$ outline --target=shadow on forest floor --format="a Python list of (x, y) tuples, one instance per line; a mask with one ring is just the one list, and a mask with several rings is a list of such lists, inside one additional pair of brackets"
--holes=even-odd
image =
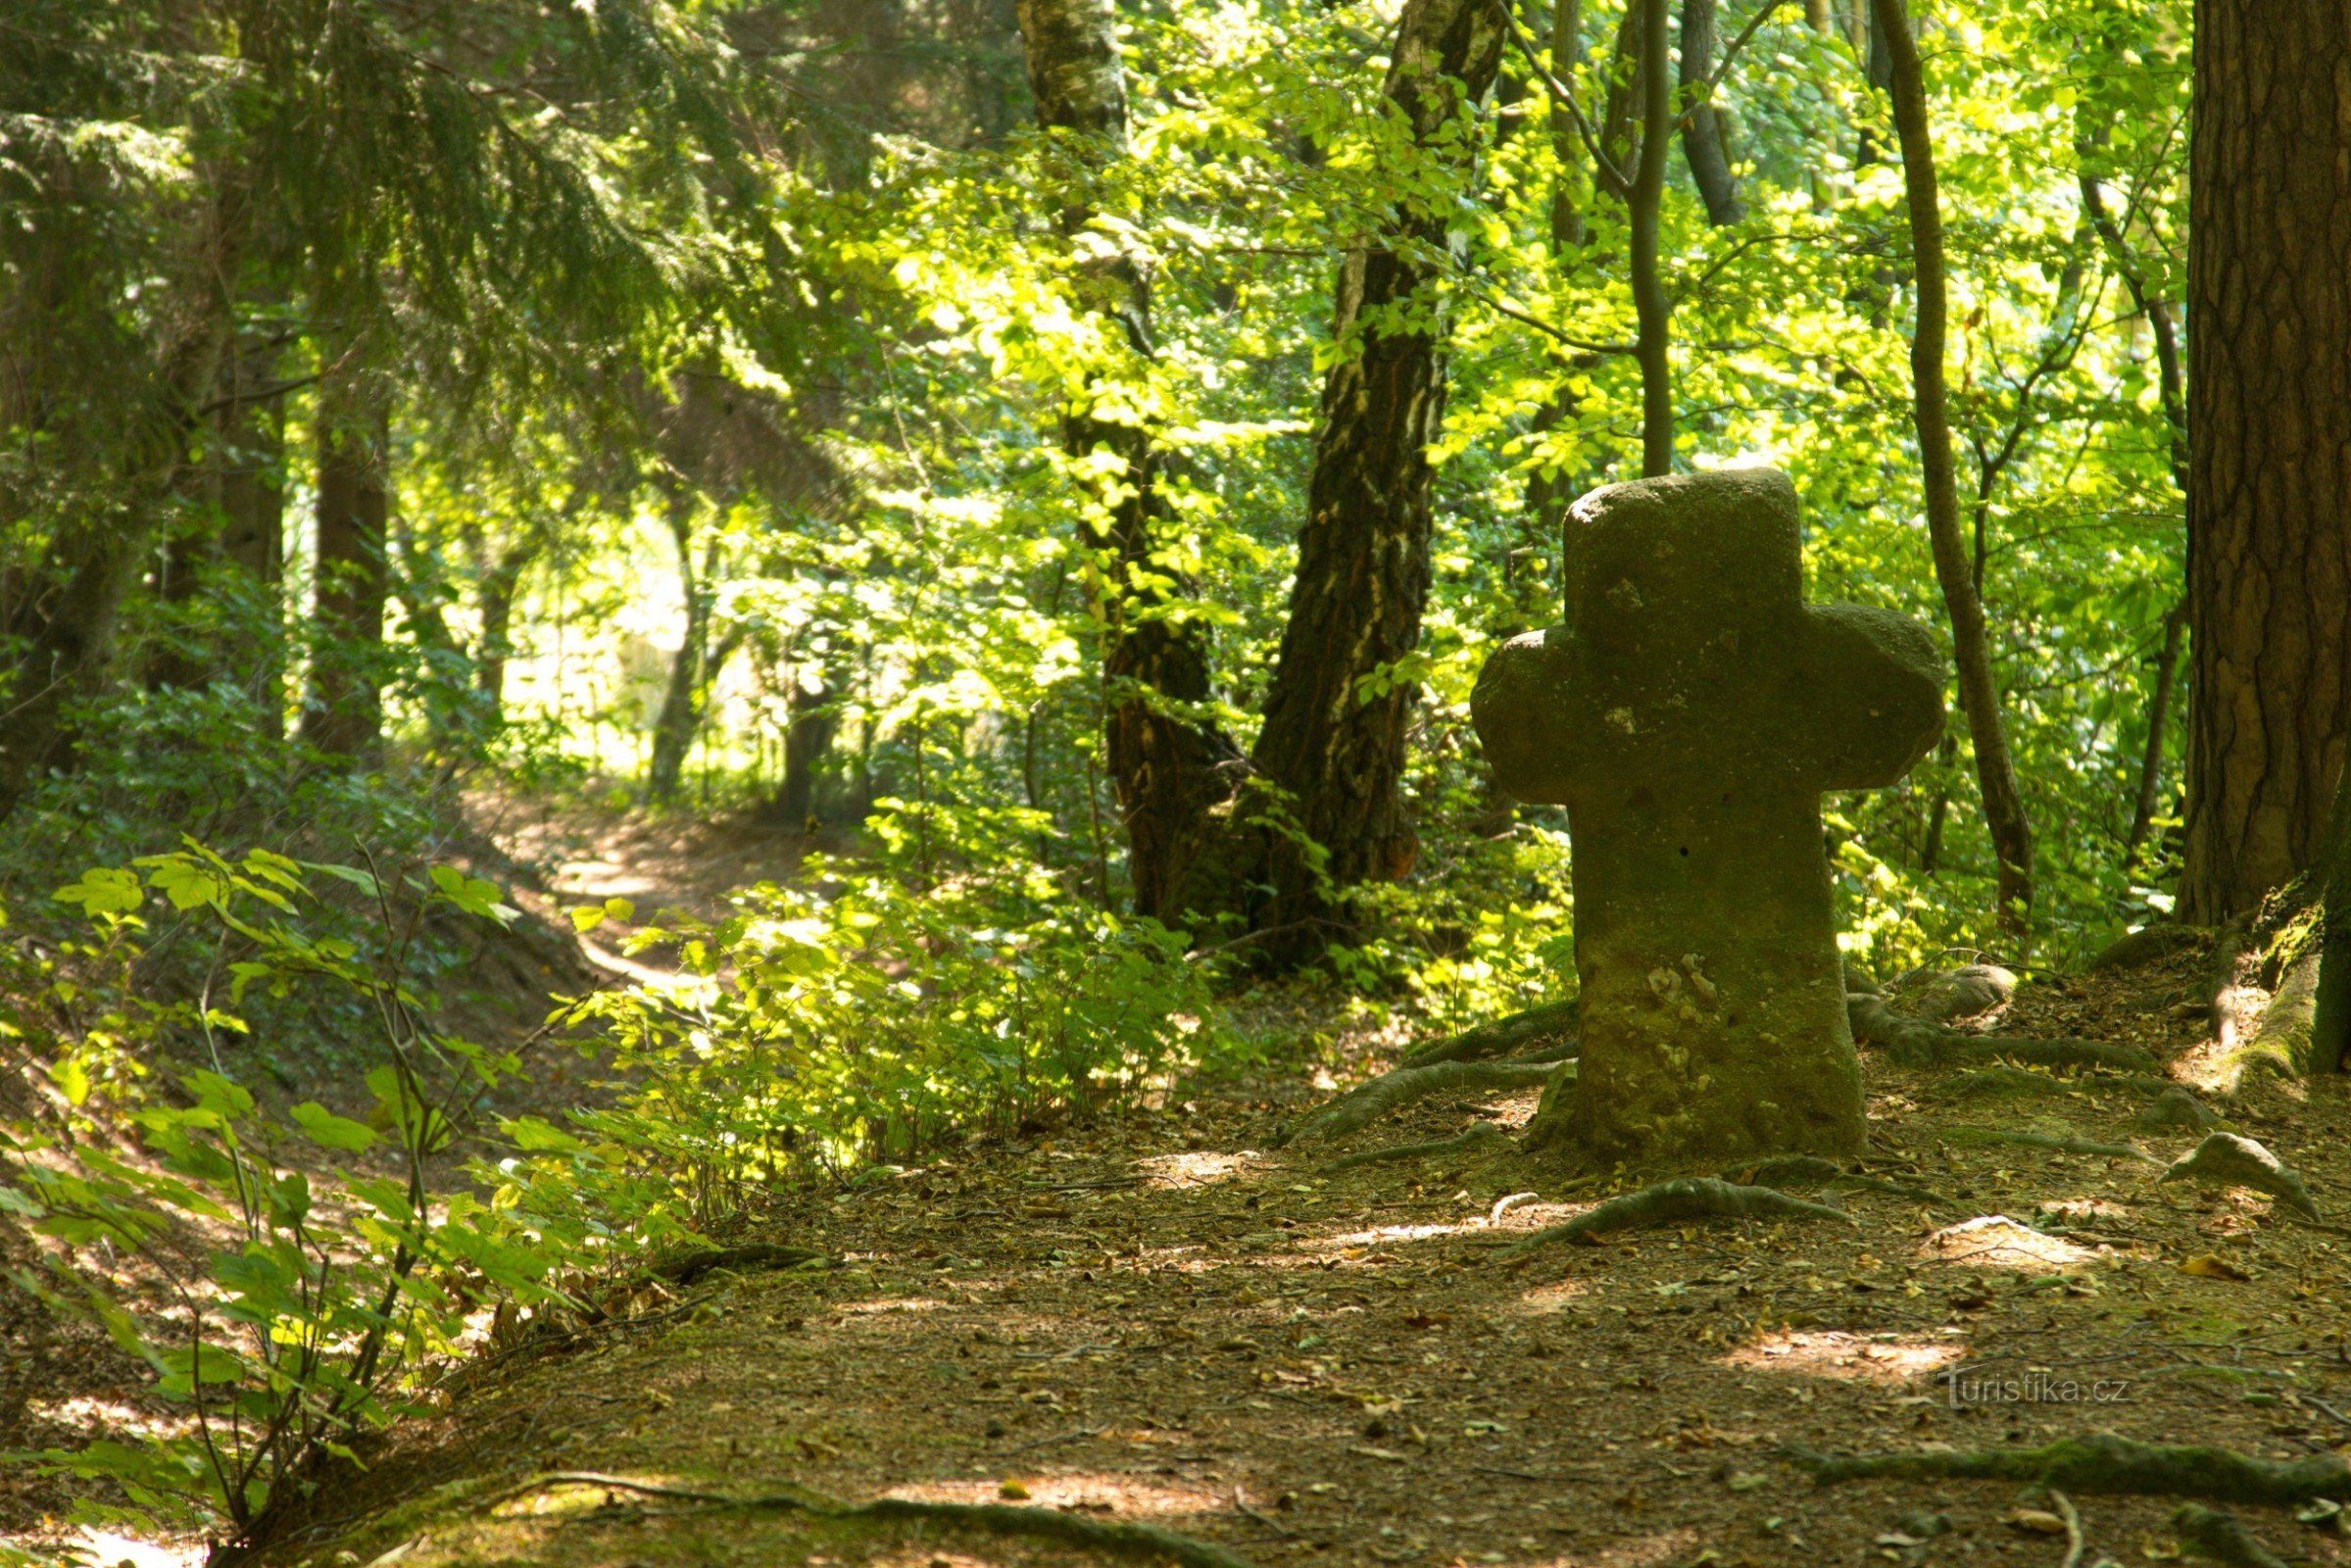
[[(1937, 1197), (1847, 1196), (1860, 1226), (1699, 1224), (1504, 1260), (1496, 1247), (1599, 1199), (1509, 1154), (1319, 1174), (1329, 1151), (1265, 1153), (1280, 1122), (1316, 1098), (1300, 1065), (1163, 1112), (1113, 1119), (1017, 1147), (973, 1147), (847, 1192), (797, 1194), (758, 1213), (752, 1231), (845, 1258), (838, 1270), (714, 1276), (648, 1315), (529, 1365), (510, 1359), (270, 1554), (282, 1563), (658, 1565), (738, 1563), (921, 1567), (1087, 1561), (1069, 1549), (724, 1508), (534, 1477), (583, 1471), (743, 1494), (806, 1485), (842, 1498), (1011, 1499), (1183, 1530), (1260, 1563), (1678, 1565), (2065, 1561), (2047, 1502), (2004, 1482), (1875, 1482), (1817, 1492), (1777, 1450), (2031, 1446), (2093, 1430), (2291, 1458), (2351, 1441), (2351, 1244), (2272, 1213), (2267, 1198), (2157, 1184), (2158, 1164), (1965, 1142), (1967, 1129), (2027, 1129), (2181, 1154), (2197, 1135), (2134, 1129), (2146, 1085), (2085, 1079), (2030, 1099), (1956, 1097), (1950, 1082), (1870, 1060), (1872, 1169)], [(2198, 959), (2025, 989), (2003, 1028), (2133, 1041), (2179, 1057), (2202, 1030), (2179, 1015)], [(2300, 1167), (2330, 1212), (2351, 1186), (2343, 1083), (2249, 1089), (2229, 1122)], [(2082, 1496), (2082, 1563), (2172, 1555), (2168, 1498)], [(1358, 1141), (1413, 1141), (1530, 1113), (1533, 1095), (1420, 1105)], [(2342, 1541), (2272, 1510), (2250, 1521), (2275, 1548), (2316, 1562), (2351, 1561)]]

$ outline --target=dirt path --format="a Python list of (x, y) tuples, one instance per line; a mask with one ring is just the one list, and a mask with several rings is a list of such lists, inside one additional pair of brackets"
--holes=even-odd
[[(2053, 1501), (2005, 1483), (1871, 1483), (1818, 1491), (1779, 1455), (1783, 1443), (1832, 1448), (2022, 1446), (2091, 1430), (2292, 1458), (2351, 1446), (2351, 1241), (2284, 1221), (2254, 1194), (2157, 1185), (2158, 1165), (1961, 1142), (1965, 1129), (2028, 1127), (2181, 1153), (2194, 1135), (2132, 1131), (2146, 1091), (2112, 1082), (2028, 1102), (1975, 1100), (1873, 1064), (1873, 1147), (1881, 1173), (1935, 1193), (1935, 1203), (1862, 1193), (1843, 1199), (1860, 1224), (1695, 1225), (1505, 1260), (1498, 1246), (1595, 1200), (1508, 1156), (1320, 1174), (1321, 1155), (1260, 1153), (1308, 1092), (1304, 1067), (1154, 1116), (1138, 1115), (1017, 1148), (978, 1148), (836, 1193), (801, 1195), (759, 1215), (758, 1236), (825, 1248), (844, 1267), (710, 1277), (646, 1315), (525, 1367), (511, 1361), (326, 1514), (406, 1498), (346, 1536), (327, 1518), (273, 1554), (286, 1561), (579, 1565), (868, 1563), (898, 1568), (1098, 1560), (1087, 1552), (897, 1525), (853, 1527), (532, 1478), (586, 1470), (740, 1495), (808, 1486), (836, 1496), (1010, 1500), (1178, 1529), (1257, 1562), (1572, 1565), (2137, 1562), (2172, 1554), (2171, 1498), (2075, 1496), (2084, 1540), (2074, 1558)], [(2238, 1126), (2301, 1167), (2333, 1218), (2351, 1190), (2341, 1084), (2240, 1106)], [(1526, 1116), (1532, 1096), (1425, 1105), (1356, 1141), (1396, 1143)], [(2342, 1536), (2259, 1508), (2245, 1515), (2274, 1549), (2312, 1563), (2351, 1562)], [(1497, 1200), (1532, 1188), (1543, 1195), (1493, 1219)]]

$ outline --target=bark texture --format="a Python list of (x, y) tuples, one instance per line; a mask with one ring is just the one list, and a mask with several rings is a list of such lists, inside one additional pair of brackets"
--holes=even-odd
[(355, 420), (322, 419), (318, 433), (316, 518), (317, 582), (314, 599), (315, 645), (303, 729), (304, 738), (322, 752), (363, 762), (374, 757), (380, 743), (383, 633), (390, 589), (385, 419), (380, 413)]
[(1713, 106), (1706, 91), (1717, 44), (1718, 0), (1683, 0), (1678, 78), (1682, 100), (1687, 105), (1682, 135), (1684, 154), (1712, 224), (1719, 226), (1737, 223), (1746, 217), (1746, 205), (1739, 199), (1729, 156), (1723, 117)]
[(1922, 69), (1903, 0), (1874, 0), (1873, 59), (1881, 48), (1889, 68), (1891, 98), (1902, 156), (1914, 256), (1917, 318), (1912, 348), (1915, 415), (1931, 543), (1936, 573), (1950, 618), (1961, 702), (1973, 745), (1982, 799), (1997, 863), (1998, 915), (2003, 930), (2021, 941), (2027, 929), (2033, 895), (2033, 843), (2007, 743), (1984, 616), (1959, 516), (1944, 367), (1947, 330), (1946, 275), (1938, 197)]
[[(1177, 897), (1178, 860), (1200, 840), (1204, 815), (1231, 793), (1224, 773), (1240, 759), (1236, 746), (1200, 713), (1211, 696), (1209, 660), (1200, 631), (1179, 614), (1190, 586), (1166, 557), (1166, 510), (1157, 493), (1158, 458), (1147, 429), (1080, 408), (1064, 419), (1063, 442), (1074, 457), (1115, 454), (1120, 469), (1100, 483), (1084, 532), (1100, 567), (1097, 605), (1102, 626), (1105, 756), (1127, 838), (1136, 910), (1173, 920), (1186, 913)], [(1038, 123), (1094, 140), (1105, 157), (1124, 153), (1127, 142), (1126, 90), (1111, 0), (1020, 0), (1018, 12)], [(1151, 355), (1151, 301), (1147, 280), (1133, 265), (1120, 261), (1097, 267), (1078, 280), (1089, 307), (1120, 322), (1135, 353)], [(1089, 215), (1076, 206), (1059, 215), (1065, 231), (1080, 228)]]
[(1659, 477), (1672, 473), (1674, 416), (1670, 352), (1671, 302), (1663, 281), (1660, 257), (1662, 206), (1675, 98), (1665, 74), (1668, 0), (1638, 0), (1641, 64), (1639, 70), (1642, 126), (1641, 148), (1628, 202), (1631, 283), (1638, 322), (1637, 355), (1643, 384), (1642, 477)]
[[(1388, 247), (1364, 247), (1346, 257), (1337, 282), (1334, 337), (1348, 349), (1326, 376), (1298, 567), (1285, 633), (1254, 756), (1255, 768), (1285, 795), (1297, 828), (1324, 852), (1322, 862), (1289, 836), (1276, 836), (1270, 858), (1275, 897), (1260, 925), (1294, 932), (1275, 949), (1318, 948), (1332, 888), (1403, 875), (1418, 851), (1401, 796), (1406, 735), (1420, 688), (1396, 667), (1416, 649), (1431, 579), (1432, 469), (1427, 451), (1439, 432), (1444, 403), (1445, 319), (1433, 286), (1434, 265)], [(1400, 18), (1385, 93), (1420, 150), (1434, 159), (1468, 157), (1462, 107), (1483, 100), (1494, 84), (1508, 24), (1498, 0), (1408, 0)], [(1443, 220), (1415, 214), (1403, 225), (1418, 245), (1444, 244)]]
[(2255, 906), (2263, 894), (2311, 864), (2320, 847), (2351, 714), (2351, 18), (2342, 4), (2268, 5), (2252, 0), (2198, 0), (2189, 259), (2190, 606), (2189, 757), (2183, 919), (2212, 925)]

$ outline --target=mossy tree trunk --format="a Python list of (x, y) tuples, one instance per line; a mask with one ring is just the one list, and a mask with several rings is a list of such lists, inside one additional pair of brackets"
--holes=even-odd
[[(1116, 470), (1096, 479), (1082, 526), (1101, 627), (1104, 756), (1128, 841), (1136, 911), (1175, 919), (1186, 911), (1174, 906), (1178, 858), (1199, 839), (1204, 814), (1230, 792), (1221, 774), (1239, 751), (1200, 711), (1212, 695), (1208, 655), (1201, 628), (1183, 613), (1191, 586), (1172, 559), (1168, 510), (1158, 493), (1159, 458), (1147, 427), (1097, 413), (1091, 386), (1076, 389), (1061, 433), (1072, 457), (1115, 456)], [(1111, 0), (1020, 0), (1018, 12), (1038, 124), (1090, 142), (1092, 155), (1107, 160), (1125, 156), (1128, 132), (1126, 86)], [(1079, 276), (1083, 304), (1119, 324), (1131, 351), (1145, 361), (1152, 354), (1150, 286), (1140, 270), (1122, 258), (1091, 267)], [(1092, 218), (1082, 203), (1058, 214), (1064, 231), (1074, 233)]]
[[(1431, 446), (1438, 436), (1444, 405), (1446, 323), (1432, 251), (1446, 244), (1444, 211), (1405, 214), (1402, 245), (1367, 244), (1345, 257), (1337, 281), (1333, 335), (1343, 351), (1326, 377), (1289, 614), (1253, 759), (1255, 770), (1285, 794), (1297, 827), (1318, 850), (1280, 835), (1270, 843), (1271, 904), (1258, 916), (1273, 956), (1300, 957), (1319, 952), (1330, 931), (1332, 889), (1404, 874), (1418, 851), (1401, 793), (1406, 734), (1421, 689), (1408, 672), (1431, 584)], [(1499, 0), (1407, 0), (1397, 25), (1385, 100), (1418, 148), (1466, 166), (1471, 154), (1469, 108), (1492, 91), (1508, 28)]]

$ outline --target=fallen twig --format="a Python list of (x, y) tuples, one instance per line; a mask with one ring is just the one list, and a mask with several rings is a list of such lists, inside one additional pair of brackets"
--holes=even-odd
[(1557, 1064), (1514, 1062), (1445, 1062), (1398, 1068), (1355, 1088), (1313, 1113), (1276, 1140), (1277, 1144), (1315, 1139), (1335, 1141), (1351, 1135), (1386, 1113), (1437, 1093), (1541, 1087), (1557, 1069)]
[(2086, 1545), (2079, 1511), (2062, 1490), (2050, 1489), (2049, 1495), (2052, 1505), (2065, 1527), (2068, 1544), (2067, 1552), (2059, 1568), (2079, 1568)]
[(2108, 1434), (2064, 1439), (2037, 1448), (1921, 1451), (1851, 1455), (1825, 1453), (1793, 1446), (1783, 1451), (1821, 1486), (1865, 1479), (1989, 1479), (2061, 1486), (2078, 1493), (2164, 1494), (2247, 1503), (2284, 1504), (2315, 1498), (2351, 1499), (2351, 1464), (2333, 1453), (2287, 1461), (2267, 1460), (2214, 1447), (2145, 1444)]
[(1579, 1241), (1617, 1231), (1650, 1227), (1700, 1218), (1772, 1218), (1834, 1219), (1858, 1226), (1856, 1218), (1840, 1209), (1793, 1198), (1769, 1187), (1737, 1185), (1708, 1176), (1666, 1181), (1605, 1201), (1564, 1223), (1546, 1228), (1504, 1250), (1505, 1255), (1520, 1253), (1554, 1242)]
[(834, 1520), (927, 1521), (977, 1529), (996, 1535), (1043, 1539), (1121, 1556), (1157, 1558), (1192, 1568), (1252, 1568), (1249, 1562), (1224, 1547), (1155, 1526), (1129, 1522), (1104, 1522), (1052, 1508), (984, 1503), (935, 1502), (886, 1496), (852, 1505), (808, 1489), (739, 1495), (640, 1482), (598, 1472), (558, 1472), (542, 1475), (504, 1494), (501, 1500), (531, 1491), (558, 1485), (597, 1486), (736, 1509), (792, 1511)]

